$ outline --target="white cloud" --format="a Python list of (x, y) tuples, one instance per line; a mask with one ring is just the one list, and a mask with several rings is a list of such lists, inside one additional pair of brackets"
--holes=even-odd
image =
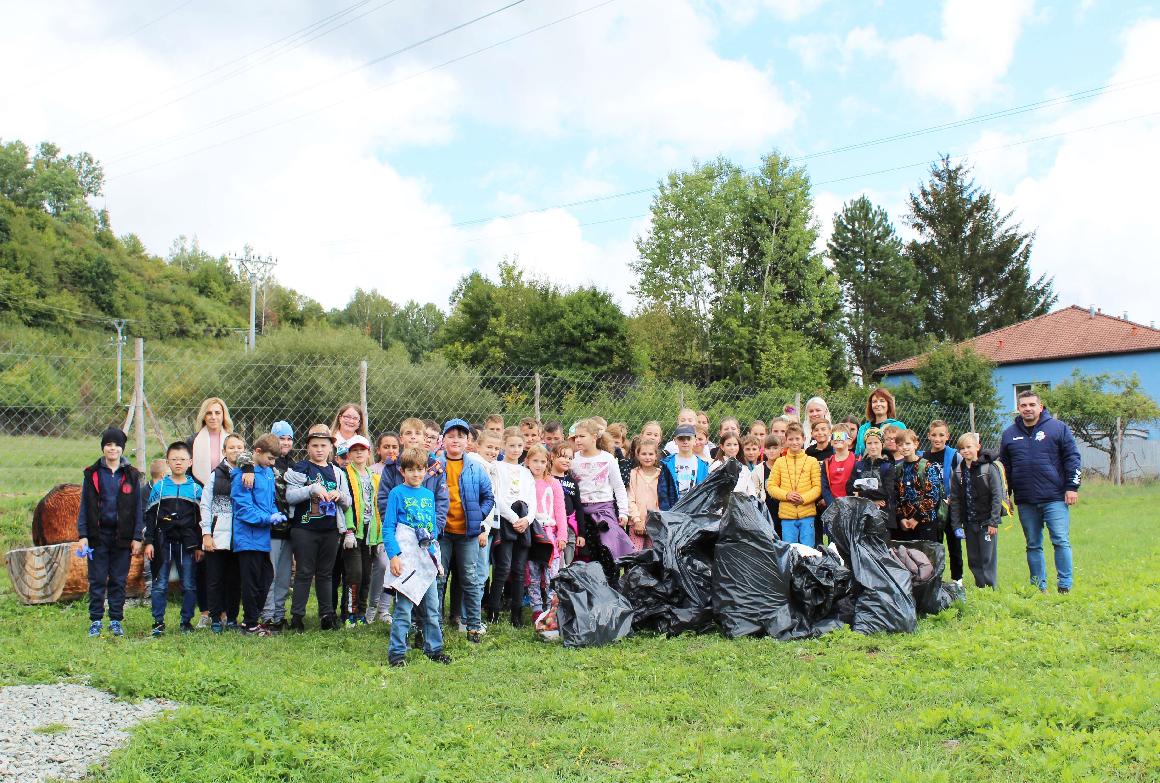
[[(1014, 209), (1016, 219), (1037, 234), (1031, 261), (1036, 270), (1054, 276), (1060, 304), (1094, 304), (1117, 314), (1126, 310), (1133, 319), (1148, 322), (1156, 315), (1155, 291), (1160, 290), (1160, 264), (1155, 263), (1155, 248), (1160, 246), (1160, 225), (1154, 217), (1155, 183), (1160, 180), (1160, 160), (1154, 153), (1160, 145), (1160, 119), (1155, 116), (1068, 135), (1062, 139), (1044, 174), (1028, 175), (995, 196), (1004, 209)], [(1061, 132), (1160, 111), (1160, 103), (1154, 90), (1138, 89), (1107, 94), (1053, 120), (1043, 131)], [(1143, 21), (1127, 32), (1122, 58), (1108, 82), (1118, 83), (1160, 72), (1160, 20)]]
[(893, 42), (888, 46), (902, 83), (919, 96), (946, 103), (960, 114), (965, 114), (980, 101), (994, 94), (1010, 66), (1021, 30), (1032, 11), (1033, 0), (946, 0), (943, 9), (940, 39), (918, 33)]
[(827, 0), (721, 0), (720, 4), (727, 17), (735, 22), (744, 24), (753, 21), (762, 9), (767, 10), (782, 21), (793, 22), (811, 14), (820, 8)]

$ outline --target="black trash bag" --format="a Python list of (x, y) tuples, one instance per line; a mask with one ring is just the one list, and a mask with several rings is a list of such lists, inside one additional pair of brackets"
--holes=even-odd
[[(795, 572), (811, 570), (803, 561), (823, 559), (802, 557), (793, 546), (778, 539), (767, 511), (746, 496), (734, 495), (722, 522), (716, 547), (713, 575), (713, 607), (716, 618), (726, 636), (766, 635), (783, 641), (817, 636), (840, 627), (842, 623), (835, 618), (818, 615), (812, 617), (793, 589)], [(832, 607), (834, 596), (828, 596), (821, 600), (828, 608)]]
[(704, 482), (691, 490), (669, 511), (652, 511), (647, 515), (646, 528), (654, 547), (619, 558), (617, 564), (626, 569), (618, 587), (635, 608), (634, 630), (655, 632), (675, 636), (686, 631), (707, 632), (715, 628), (712, 605), (712, 574), (715, 547), (722, 516), (740, 474), (741, 464), (731, 461), (715, 472)]
[(965, 590), (960, 586), (950, 582), (944, 582), (942, 578), (945, 570), (946, 553), (942, 542), (912, 540), (892, 544), (892, 546), (900, 546), (923, 553), (931, 563), (933, 572), (931, 577), (924, 581), (912, 580), (912, 592), (915, 602), (918, 615), (936, 614), (944, 610), (957, 600), (965, 600)]
[(562, 641), (566, 647), (585, 647), (606, 645), (627, 636), (632, 630), (633, 608), (627, 599), (610, 587), (599, 564), (576, 562), (563, 570), (553, 579), (552, 584), (558, 597), (557, 617)]
[(909, 571), (892, 556), (887, 546), (886, 516), (870, 499), (847, 497), (835, 500), (823, 513), (823, 522), (852, 573), (855, 586), (854, 614), (851, 625), (854, 631), (866, 634), (881, 632), (913, 632), (918, 620)]
[(792, 595), (810, 623), (814, 624), (839, 615), (839, 602), (851, 595), (854, 586), (852, 573), (833, 552), (822, 549), (822, 557), (798, 557), (795, 561), (792, 574)]

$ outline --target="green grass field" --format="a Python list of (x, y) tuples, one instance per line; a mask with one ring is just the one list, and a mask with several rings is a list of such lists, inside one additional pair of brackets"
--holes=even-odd
[[(1077, 587), (1071, 596), (1041, 595), (1027, 586), (1021, 533), (1010, 524), (1001, 532), (1001, 589), (993, 594), (970, 589), (967, 604), (921, 622), (915, 635), (866, 638), (845, 631), (807, 642), (729, 641), (718, 636), (628, 639), (602, 650), (564, 650), (502, 625), (475, 648), (450, 631), (447, 645), (455, 664), (443, 668), (418, 657), (403, 671), (386, 667), (386, 626), (263, 640), (205, 633), (148, 640), (149, 613), (144, 607), (128, 610), (126, 638), (88, 640), (85, 605), (27, 607), (17, 604), (7, 583), (0, 594), (0, 684), (85, 681), (127, 698), (163, 697), (186, 705), (174, 714), (140, 726), (131, 743), (92, 779), (116, 781), (679, 781), (1154, 781), (1160, 778), (1160, 576), (1157, 521), (1160, 487), (1087, 487), (1072, 519)], [(27, 544), (31, 508), (39, 494), (58, 481), (72, 479), (96, 449), (77, 446), (72, 464), (49, 460), (8, 488), (21, 456), (1, 447), (0, 529), (6, 546)]]

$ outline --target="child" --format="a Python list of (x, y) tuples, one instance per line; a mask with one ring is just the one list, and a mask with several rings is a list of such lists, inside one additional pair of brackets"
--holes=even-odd
[(401, 443), (399, 433), (388, 431), (380, 434), (376, 444), (376, 460), (370, 469), (375, 473), (381, 476), (384, 464), (397, 462), (401, 449)]
[(663, 442), (663, 431), (659, 421), (652, 420), (645, 423), (642, 427), (639, 436), (643, 440), (651, 440), (658, 444), (659, 449), (659, 444)]
[(530, 527), (537, 509), (536, 486), (534, 476), (516, 460), (524, 453), (524, 438), (516, 428), (510, 428), (505, 432), (504, 449), (504, 469), (498, 474), (504, 484), (492, 486), (495, 497), (503, 499), (496, 504), (500, 520), (499, 536), (492, 549), (493, 569), (488, 606), (488, 621), (498, 621), (506, 586), (508, 592), (511, 623), (513, 627), (523, 627), (524, 580), (532, 538)]
[(769, 426), (769, 434), (778, 436), (779, 440), (784, 443), (786, 439), (786, 433), (788, 425), (793, 419), (784, 415), (771, 420)]
[(286, 515), (279, 511), (276, 504), (276, 480), (273, 468), (281, 453), (281, 443), (273, 433), (262, 436), (255, 441), (253, 455), (254, 466), (252, 488), (245, 487), (243, 471), (236, 469), (231, 473), (232, 527), (231, 543), (239, 571), (243, 612), (242, 634), (266, 637), (272, 632), (260, 622), (260, 615), (272, 582), (274, 569), (270, 557), (270, 526), (286, 522)]
[(805, 450), (807, 455), (813, 457), (821, 462), (834, 454), (834, 450), (831, 444), (832, 432), (832, 426), (828, 420), (819, 419), (810, 426), (813, 443)]
[(101, 435), (101, 458), (84, 470), (81, 486), (81, 497), (77, 520), (79, 552), (89, 551), (89, 541), (93, 544), (88, 565), (90, 637), (101, 635), (107, 595), (111, 634), (121, 637), (126, 586), (132, 552), (140, 551), (144, 530), (143, 504), (141, 498), (141, 475), (122, 455), (127, 438), (124, 432), (116, 428), (108, 428)]
[(245, 449), (245, 442), (238, 434), (230, 433), (223, 442), (223, 459), (213, 470), (202, 492), (200, 506), (201, 545), (206, 563), (207, 592), (211, 629), (217, 635), (225, 629), (236, 630), (241, 596), (241, 584), (238, 563), (231, 548), (232, 522), (231, 472), (239, 466), (239, 459)]
[(181, 632), (190, 634), (194, 629), (191, 623), (196, 608), (197, 590), (194, 563), (201, 561), (200, 536), (200, 503), (202, 487), (188, 472), (192, 461), (189, 446), (183, 442), (174, 442), (165, 451), (169, 474), (154, 486), (145, 515), (144, 542), (145, 559), (150, 560), (154, 575), (151, 595), (153, 622), (151, 633), (155, 638), (164, 634), (170, 564), (176, 563), (182, 587)]
[[(270, 536), (270, 558), (272, 566), (272, 581), (263, 606), (259, 623), (276, 635), (285, 629), (285, 606), (291, 585), (293, 558), (289, 521), (290, 507), (286, 500), (286, 483), (285, 476), (293, 464), (292, 456), (294, 437), (292, 426), (286, 421), (280, 420), (273, 424), (271, 432), (279, 441), (279, 451), (271, 468), (274, 476), (276, 510), (287, 519), (271, 525)], [(238, 461), (241, 466), (245, 455)]]
[(713, 458), (712, 453), (715, 446), (709, 439), (708, 428), (697, 424), (694, 429), (695, 436), (693, 449), (696, 454), (707, 462), (711, 462)]
[(381, 595), (386, 571), (382, 542), (382, 525), (377, 501), (382, 474), (371, 471), (371, 451), (369, 442), (361, 436), (355, 436), (348, 443), (347, 477), (352, 496), (352, 510), (344, 537), (343, 551), (346, 585), (343, 610), (348, 628), (367, 623), (368, 597), (377, 570), (378, 582), (374, 594)]
[[(686, 426), (695, 428), (697, 421), (697, 413), (692, 409), (686, 408), (682, 408), (678, 413), (676, 421), (676, 427)], [(676, 454), (678, 450), (674, 435), (674, 439), (669, 441), (664, 448), (665, 452), (669, 455)]]
[(618, 577), (615, 560), (635, 550), (623, 528), (628, 520), (628, 497), (615, 458), (597, 447), (598, 425), (592, 419), (577, 422), (574, 438), (576, 451), (570, 467), (577, 480), (582, 508), (588, 529), (584, 532), (590, 556), (601, 563), (610, 585), (616, 586)]
[(578, 532), (584, 528), (582, 510), (580, 506), (578, 485), (570, 470), (574, 451), (572, 444), (564, 440), (551, 451), (552, 476), (561, 484), (565, 502), (565, 511), (568, 527), (567, 539), (564, 550), (563, 564), (566, 567), (572, 563), (576, 550), (585, 546), (585, 540)]
[(523, 438), (526, 450), (541, 442), (541, 427), (540, 423), (537, 419), (530, 417), (522, 418), (519, 424), (519, 430)]
[(821, 496), (820, 466), (816, 459), (805, 454), (803, 428), (798, 422), (789, 422), (786, 431), (787, 453), (774, 462), (772, 474), (767, 482), (767, 493), (779, 502), (778, 514), (784, 534), (782, 539), (789, 543), (799, 543), (811, 547), (815, 546), (814, 521), (816, 514), (816, 502)]
[(764, 444), (764, 462), (753, 471), (752, 478), (756, 496), (760, 502), (765, 503), (767, 509), (774, 524), (775, 530), (779, 538), (783, 535), (776, 501), (768, 493), (766, 488), (769, 479), (773, 474), (773, 468), (777, 460), (782, 454), (782, 440), (776, 432), (770, 432), (766, 437)]
[(943, 498), (940, 514), (943, 530), (942, 536), (946, 545), (952, 580), (961, 585), (963, 574), (963, 561), (962, 546), (960, 540), (954, 536), (950, 525), (945, 523), (949, 521), (949, 500), (952, 477), (959, 466), (960, 458), (956, 449), (947, 445), (950, 437), (949, 427), (944, 420), (936, 419), (929, 424), (927, 435), (931, 447), (924, 456), (930, 462), (940, 466), (943, 478)]
[(502, 440), (504, 429), (504, 417), (500, 414), (490, 414), (484, 421), (484, 429), (494, 434)]
[(626, 425), (621, 422), (615, 422), (608, 425), (606, 431), (612, 441), (615, 450), (614, 454), (621, 458), (627, 455), (628, 447), (628, 430)]
[(878, 507), (885, 510), (887, 506), (887, 488), (892, 480), (892, 462), (884, 457), (882, 452), (883, 440), (881, 431), (877, 428), (870, 428), (863, 433), (864, 456), (855, 463), (846, 486), (847, 496), (865, 497), (875, 502)]
[[(730, 459), (741, 460), (741, 437), (730, 429), (721, 438), (721, 442), (717, 448), (715, 461), (711, 464), (709, 470), (712, 472), (722, 467)], [(734, 490), (735, 492), (755, 497), (752, 485), (751, 471), (743, 465)]]
[(857, 461), (850, 450), (852, 439), (846, 427), (841, 427), (832, 435), (833, 454), (821, 463), (822, 498), (818, 505), (820, 510), (827, 508), (837, 499), (847, 496), (847, 486)]
[(897, 453), (898, 449), (897, 436), (903, 429), (893, 424), (885, 426), (882, 430), (883, 446), (883, 457), (892, 462), (898, 461)]
[[(164, 458), (157, 458), (150, 461), (150, 480), (141, 487), (139, 503), (142, 514), (142, 534), (143, 532), (143, 514), (148, 505), (149, 497), (153, 487), (168, 473), (168, 464)], [(152, 570), (150, 561), (146, 559), (143, 562), (144, 590), (143, 596), (152, 596)]]
[(628, 488), (629, 527), (628, 531), (633, 547), (638, 550), (652, 547), (652, 541), (646, 531), (647, 513), (654, 510), (667, 511), (675, 504), (677, 497), (676, 486), (669, 471), (661, 467), (658, 461), (658, 441), (634, 439), (633, 459), (637, 466), (631, 470)]
[[(962, 529), (965, 535), (968, 565), (978, 587), (997, 588), (997, 537), (1005, 493), (1002, 472), (993, 452), (981, 452), (978, 436), (972, 432), (959, 437), (958, 448), (961, 459), (952, 474), (950, 498), (950, 526), (956, 530)], [(956, 545), (959, 539), (952, 535)]]
[[(440, 428), (438, 422), (431, 420), (423, 420), (425, 443), (429, 456), (433, 456), (441, 449), (440, 438)], [(470, 433), (470, 426), (467, 431)]]
[(755, 419), (749, 426), (748, 430), (748, 434), (758, 439), (759, 443), (763, 443), (768, 432), (767, 426), (763, 420), (759, 419)]
[(290, 627), (293, 632), (305, 631), (304, 620), (311, 582), (314, 582), (321, 629), (332, 630), (336, 627), (332, 577), (340, 540), (347, 527), (346, 520), (352, 501), (346, 474), (331, 461), (335, 440), (326, 424), (315, 424), (309, 429), (306, 441), (307, 459), (300, 461), (285, 475), (287, 500), (293, 507), (291, 539), (296, 566)]
[(751, 472), (759, 466), (762, 460), (764, 435), (760, 438), (754, 434), (745, 435), (741, 440), (741, 449), (743, 465)]
[(564, 441), (563, 427), (560, 421), (548, 421), (543, 428), (543, 440), (544, 444), (548, 450), (554, 449), (556, 445)]
[(563, 491), (558, 481), (551, 476), (548, 453), (541, 444), (535, 444), (528, 449), (525, 465), (535, 482), (535, 522), (538, 527), (534, 533), (527, 566), (530, 585), (530, 604), (533, 624), (550, 604), (554, 593), (550, 585), (551, 579), (558, 573), (567, 539), (568, 529)]
[(669, 472), (677, 491), (677, 500), (695, 486), (703, 482), (708, 476), (708, 463), (698, 454), (694, 452), (694, 440), (696, 433), (694, 426), (685, 424), (677, 427), (674, 433), (674, 440), (677, 445), (677, 452), (662, 459), (662, 467)]
[[(888, 486), (888, 503), (891, 514), (891, 539), (903, 541), (912, 540), (941, 541), (941, 532), (937, 514), (942, 497), (942, 477), (940, 467), (917, 456), (918, 436), (913, 430), (905, 429), (898, 433), (896, 440), (898, 461), (894, 464), (892, 479)], [(955, 534), (962, 535), (961, 528)]]
[[(467, 459), (465, 449), (470, 425), (462, 419), (450, 419), (443, 427), (443, 453), (439, 456), (449, 493), (449, 504), (444, 527), (440, 532), (439, 547), (442, 572), (438, 578), (437, 595), (441, 598), (445, 595), (448, 570), (454, 559), (458, 579), (462, 586), (463, 615), (469, 643), (482, 643), (481, 604), (484, 589), (479, 560), (488, 537), (482, 522), (489, 517), (495, 504), (491, 482), (480, 461), (474, 457)], [(395, 623), (399, 615), (396, 606)]]
[[(484, 585), (484, 601), (488, 600), (490, 594), (487, 583), (491, 567), (491, 555), (500, 538), (500, 521), (499, 510), (501, 506), (507, 506), (501, 493), (507, 485), (507, 464), (498, 459), (503, 446), (502, 439), (489, 430), (480, 430), (478, 437), (478, 456), (481, 460), (491, 484), (495, 502), (491, 513), (482, 521), (480, 538), (481, 546), (479, 575)], [(454, 604), (452, 612), (455, 617), (461, 609), (459, 604)]]
[[(399, 525), (410, 527), (415, 533), (420, 546), (437, 559), (441, 557), (436, 538), (438, 531), (435, 509), (435, 496), (423, 483), (427, 468), (428, 455), (424, 449), (409, 448), (402, 453), (401, 461), (404, 483), (390, 490), (383, 516), (383, 537), (391, 575), (397, 577), (403, 574), (403, 563), (396, 532)], [(432, 582), (417, 607), (423, 624), (424, 652), (431, 661), (444, 664), (451, 664), (451, 658), (444, 652), (440, 615), (440, 596), (437, 578)], [(412, 614), (415, 604), (401, 592), (396, 592), (387, 661), (394, 667), (404, 666)], [(461, 459), (468, 426), (464, 424), (453, 449), (458, 456), (449, 459)]]

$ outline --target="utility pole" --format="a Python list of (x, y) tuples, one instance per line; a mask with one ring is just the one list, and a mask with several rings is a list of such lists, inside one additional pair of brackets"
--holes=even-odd
[(126, 340), (124, 333), (124, 329), (128, 322), (128, 319), (113, 319), (112, 323), (117, 332), (117, 336), (111, 339), (115, 342), (116, 350), (116, 389), (117, 405), (122, 404), (122, 350)]
[(257, 256), (252, 253), (252, 249), (247, 245), (242, 256), (230, 256), (229, 259), (237, 263), (242, 276), (248, 278), (251, 286), (248, 340), (247, 341), (247, 352), (253, 352), (256, 347), (256, 321), (257, 287), (260, 283), (264, 283), (278, 262), (273, 256)]

